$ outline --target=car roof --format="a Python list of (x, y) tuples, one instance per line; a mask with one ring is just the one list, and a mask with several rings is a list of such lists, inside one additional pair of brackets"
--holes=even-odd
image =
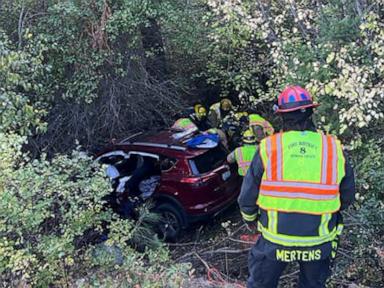
[(139, 149), (147, 152), (160, 153), (170, 157), (185, 158), (192, 158), (204, 153), (209, 149), (197, 148), (191, 148), (184, 144), (196, 134), (191, 133), (184, 136), (179, 139), (175, 139), (175, 134), (179, 132), (175, 131), (169, 130), (163, 130), (161, 131), (152, 131), (144, 133), (137, 133), (130, 136), (115, 144), (118, 146), (122, 146), (127, 147), (130, 149)]

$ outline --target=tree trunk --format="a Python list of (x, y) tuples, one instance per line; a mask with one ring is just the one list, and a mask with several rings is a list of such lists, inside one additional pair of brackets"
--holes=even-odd
[(155, 19), (149, 19), (149, 25), (141, 28), (142, 40), (142, 44), (145, 52), (150, 52), (149, 56), (146, 56), (145, 68), (149, 74), (158, 80), (161, 81), (167, 78), (167, 63), (161, 31), (159, 24), (157, 23)]

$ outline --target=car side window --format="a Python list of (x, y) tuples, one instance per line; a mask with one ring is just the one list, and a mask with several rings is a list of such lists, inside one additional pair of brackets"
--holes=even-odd
[[(112, 175), (116, 175), (116, 171), (120, 176), (123, 176), (130, 175), (135, 168), (137, 164), (137, 158), (131, 157), (127, 154), (121, 151), (112, 151), (100, 156), (97, 160), (98, 161), (103, 164), (107, 164), (108, 166), (109, 171)], [(115, 171), (111, 172), (113, 171), (111, 170), (117, 170)]]
[(217, 168), (221, 165), (222, 165), (224, 161), (226, 158), (227, 153), (225, 151), (221, 146), (217, 146), (216, 148), (210, 149), (206, 152), (205, 153), (194, 158), (190, 160), (190, 164), (192, 172), (195, 175), (203, 174), (211, 171)]
[(177, 160), (173, 158), (169, 158), (168, 157), (160, 159), (160, 168), (161, 172), (166, 172), (171, 170), (176, 164)]

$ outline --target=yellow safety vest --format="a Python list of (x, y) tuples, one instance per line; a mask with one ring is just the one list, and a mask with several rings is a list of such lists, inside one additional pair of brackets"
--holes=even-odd
[[(277, 134), (262, 140), (260, 147), (260, 154), (264, 167), (264, 172), (257, 202), (258, 206), (268, 212), (268, 227), (264, 227), (259, 221), (258, 228), (266, 239), (275, 243), (287, 246), (312, 246), (331, 241), (335, 238), (338, 232), (336, 226), (332, 231), (328, 231), (328, 223), (333, 213), (339, 211), (341, 205), (340, 201), (339, 186), (345, 174), (345, 161), (340, 142), (336, 137), (316, 132), (306, 131), (291, 131)], [(278, 212), (318, 215), (322, 218), (318, 236), (300, 236), (279, 234), (277, 230)]]
[(245, 145), (241, 147), (236, 148), (235, 151), (235, 157), (238, 167), (238, 174), (241, 176), (245, 176), (250, 166), (254, 156), (257, 150), (257, 146), (254, 144), (250, 145)]

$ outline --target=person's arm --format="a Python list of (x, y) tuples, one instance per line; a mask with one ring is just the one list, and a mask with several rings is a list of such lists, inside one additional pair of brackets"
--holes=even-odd
[(261, 158), (259, 152), (257, 152), (251, 163), (251, 165), (246, 175), (243, 180), (240, 194), (238, 198), (238, 202), (243, 219), (247, 222), (252, 222), (256, 220), (257, 216), (258, 208), (256, 204), (257, 198), (258, 198), (260, 185), (264, 171), (264, 169)]
[(210, 110), (208, 116), (208, 122), (210, 126), (214, 128), (218, 128), (219, 124), (219, 121), (217, 113), (213, 110)]
[(347, 208), (354, 202), (355, 198), (355, 185), (354, 172), (348, 160), (346, 153), (344, 151), (345, 165), (345, 175), (340, 184), (340, 191), (341, 209), (339, 210), (344, 210)]
[(228, 154), (227, 158), (227, 162), (231, 164), (235, 163), (236, 161), (235, 150), (233, 151), (229, 154)]

